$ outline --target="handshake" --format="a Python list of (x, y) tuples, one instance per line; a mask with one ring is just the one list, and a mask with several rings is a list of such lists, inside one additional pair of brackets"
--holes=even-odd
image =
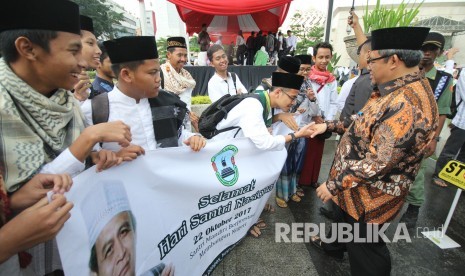
[(313, 122), (297, 130), (294, 134), (296, 138), (300, 138), (304, 137), (309, 138), (313, 138), (317, 135), (325, 133), (327, 129), (327, 124), (325, 123), (316, 124)]

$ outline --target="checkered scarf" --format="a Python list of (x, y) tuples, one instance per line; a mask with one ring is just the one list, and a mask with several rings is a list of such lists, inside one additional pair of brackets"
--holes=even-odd
[(59, 88), (49, 99), (36, 91), (14, 73), (2, 58), (0, 60), (0, 161), (3, 165), (3, 169), (0, 173), (4, 176), (7, 191), (12, 192), (18, 189), (22, 183), (28, 180), (41, 169), (43, 165), (51, 161), (71, 144), (79, 135), (84, 128), (83, 118), (79, 105), (70, 92)]
[(192, 77), (190, 73), (187, 70), (183, 69), (178, 73), (171, 65), (169, 62), (167, 62), (160, 67), (163, 71), (164, 81), (164, 85), (163, 89), (174, 93), (178, 95), (182, 94), (187, 89), (192, 89), (196, 86), (196, 81)]

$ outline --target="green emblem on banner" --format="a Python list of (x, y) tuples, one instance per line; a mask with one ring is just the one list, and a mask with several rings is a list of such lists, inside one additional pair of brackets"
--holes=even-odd
[(219, 152), (211, 158), (212, 166), (216, 176), (219, 181), (225, 186), (233, 186), (237, 182), (239, 175), (238, 169), (235, 163), (234, 155), (238, 152), (238, 148), (233, 145), (228, 145)]

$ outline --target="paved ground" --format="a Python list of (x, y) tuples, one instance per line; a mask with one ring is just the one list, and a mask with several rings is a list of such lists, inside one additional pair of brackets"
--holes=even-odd
[[(259, 239), (246, 237), (225, 259), (213, 272), (214, 276), (249, 275), (350, 275), (347, 253), (343, 262), (338, 262), (325, 255), (308, 243), (275, 243), (275, 223), (310, 222), (316, 223), (330, 222), (318, 213), (318, 209), (322, 205), (321, 201), (317, 198), (313, 189), (308, 188), (302, 202), (290, 204), (289, 208), (282, 209), (276, 206), (273, 197), (268, 201), (275, 206), (276, 210), (275, 214), (264, 214), (263, 217), (268, 225)], [(413, 232), (412, 243), (401, 242), (389, 244), (388, 247), (391, 253), (392, 265), (392, 275), (419, 275), (423, 276), (432, 275), (464, 275), (465, 264), (465, 201), (462, 197), (459, 203), (446, 234), (464, 247), (455, 249), (442, 250), (429, 240)], [(444, 222), (457, 189), (452, 187), (442, 188), (430, 184), (431, 174), (434, 167), (434, 160), (430, 160), (426, 178), (426, 200), (424, 205), (420, 210), (420, 214), (417, 227), (440, 227)], [(320, 176), (320, 182), (325, 181), (331, 164), (337, 142), (329, 139), (326, 143)], [(387, 231), (388, 238), (392, 238), (396, 224), (398, 217)]]

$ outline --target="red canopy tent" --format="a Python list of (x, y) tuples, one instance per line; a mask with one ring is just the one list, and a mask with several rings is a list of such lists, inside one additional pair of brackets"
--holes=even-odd
[(200, 32), (202, 24), (207, 24), (207, 29), (212, 39), (216, 40), (219, 35), (223, 35), (223, 43), (226, 44), (235, 41), (235, 37), (238, 31), (242, 30), (246, 38), (251, 31), (257, 32), (261, 30), (266, 32), (271, 31), (276, 32), (285, 20), (290, 4), (291, 0), (235, 0), (229, 1), (207, 0), (167, 0), (176, 5), (179, 14), (182, 20), (186, 23), (188, 35)]

